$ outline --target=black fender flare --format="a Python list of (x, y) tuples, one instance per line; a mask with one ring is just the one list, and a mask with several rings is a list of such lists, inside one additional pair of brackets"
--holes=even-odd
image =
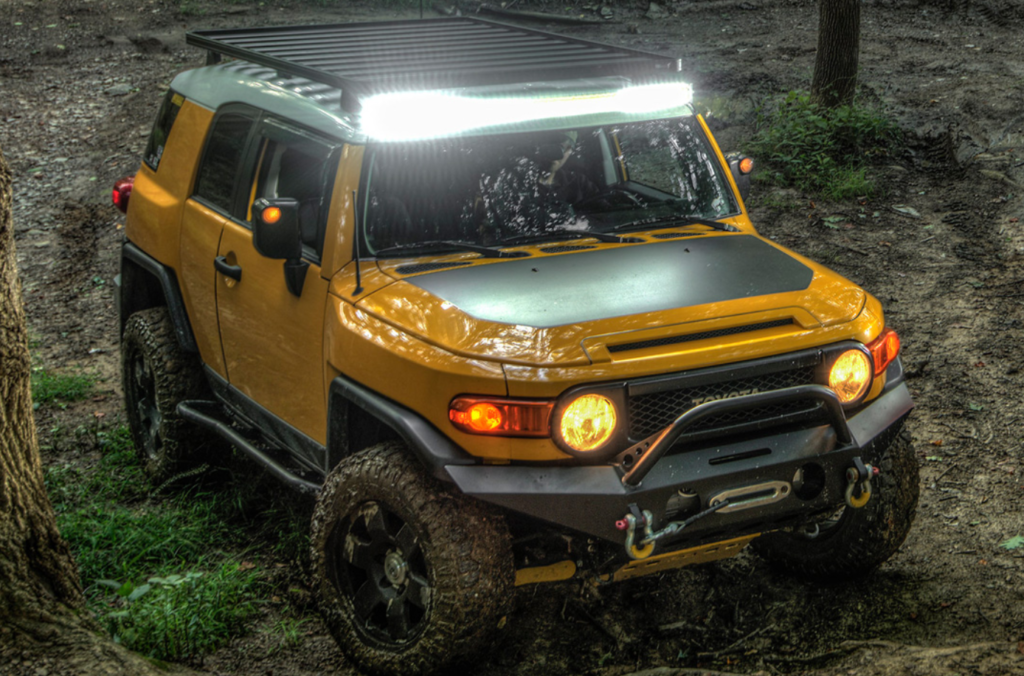
[(339, 374), (331, 383), (329, 390), (327, 444), (328, 470), (345, 457), (359, 450), (350, 448), (348, 441), (348, 405), (355, 405), (391, 429), (410, 449), (432, 476), (446, 482), (453, 481), (446, 468), (452, 465), (475, 465), (481, 463), (444, 435), (433, 425), (418, 414), (345, 376)]
[[(131, 314), (152, 307), (166, 305), (170, 314), (179, 343), (185, 352), (198, 353), (198, 348), (174, 271), (151, 256), (129, 240), (122, 241), (121, 273), (117, 282), (119, 288), (117, 299), (119, 317), (120, 335), (123, 335), (124, 326)], [(155, 280), (163, 297), (158, 297), (151, 280)]]

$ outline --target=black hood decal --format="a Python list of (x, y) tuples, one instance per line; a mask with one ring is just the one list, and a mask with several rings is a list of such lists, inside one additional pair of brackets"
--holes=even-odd
[(813, 271), (799, 261), (752, 235), (732, 235), (695, 238), (545, 257), (540, 256), (443, 271), (406, 280), (480, 320), (542, 328), (806, 289), (813, 278)]

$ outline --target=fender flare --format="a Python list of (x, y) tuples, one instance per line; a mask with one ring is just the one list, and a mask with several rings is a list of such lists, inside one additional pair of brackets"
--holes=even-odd
[[(184, 304), (174, 271), (147, 254), (135, 244), (126, 240), (122, 243), (121, 272), (117, 281), (119, 288), (117, 299), (120, 329), (122, 335), (127, 318), (135, 312), (164, 304), (168, 309), (180, 345), (185, 352), (198, 353), (198, 348)], [(137, 278), (139, 272), (148, 275), (157, 281), (163, 298), (157, 298), (152, 289), (152, 285)]]

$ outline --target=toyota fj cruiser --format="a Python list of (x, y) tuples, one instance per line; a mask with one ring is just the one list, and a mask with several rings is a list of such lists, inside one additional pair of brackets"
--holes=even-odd
[(124, 393), (132, 435), (149, 475), (159, 482), (204, 459), (223, 439), (290, 485), (318, 496), (311, 534), (313, 571), (322, 616), (341, 647), (361, 669), (383, 673), (423, 673), (470, 656), (503, 621), (515, 586), (576, 578), (602, 584), (737, 554), (749, 543), (775, 566), (823, 579), (864, 574), (888, 559), (906, 538), (918, 499), (917, 463), (901, 425), (912, 407), (899, 357), (899, 338), (884, 322), (881, 303), (851, 282), (757, 234), (744, 207), (751, 160), (721, 153), (673, 59), (491, 22), (461, 19), (204, 31), (189, 34), (188, 42), (209, 51), (208, 65), (177, 75), (165, 97), (138, 173), (115, 184), (114, 200), (127, 214), (120, 280)]

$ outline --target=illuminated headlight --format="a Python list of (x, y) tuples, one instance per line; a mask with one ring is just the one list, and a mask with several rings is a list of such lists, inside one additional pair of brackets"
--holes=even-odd
[(574, 400), (563, 409), (557, 428), (561, 439), (566, 446), (578, 452), (589, 452), (601, 448), (612, 436), (617, 426), (617, 416), (615, 406), (608, 398), (597, 394), (585, 394)]
[(870, 358), (863, 351), (852, 349), (843, 352), (833, 364), (829, 373), (828, 386), (836, 393), (843, 404), (849, 403), (857, 400), (865, 393), (870, 383), (873, 369)]

